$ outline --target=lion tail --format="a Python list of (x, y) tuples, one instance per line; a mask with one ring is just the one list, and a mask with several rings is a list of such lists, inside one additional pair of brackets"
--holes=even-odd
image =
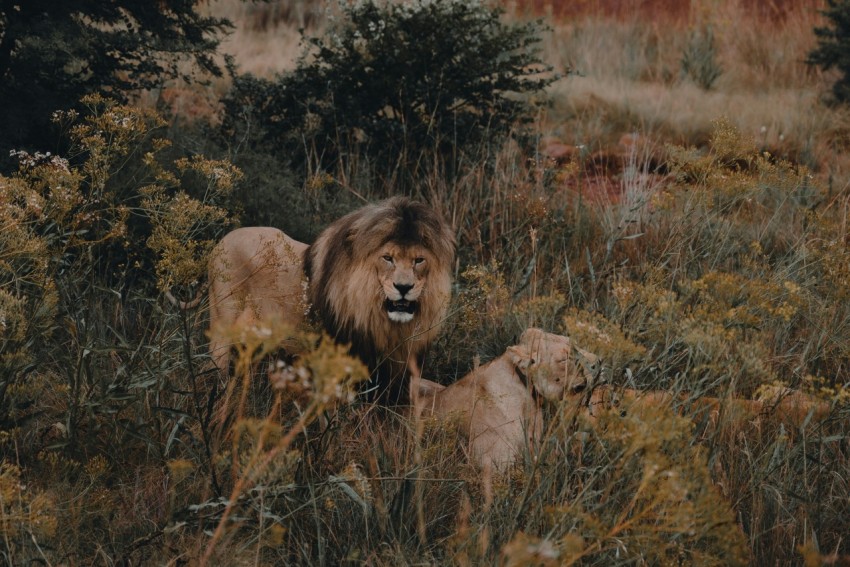
[(179, 300), (172, 294), (170, 290), (165, 290), (165, 296), (170, 303), (175, 307), (184, 311), (196, 308), (201, 302), (209, 284), (206, 281), (197, 291), (194, 298), (188, 302)]

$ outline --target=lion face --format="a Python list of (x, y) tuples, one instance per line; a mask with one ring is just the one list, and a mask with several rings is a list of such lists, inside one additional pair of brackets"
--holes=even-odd
[(421, 246), (403, 246), (393, 243), (387, 243), (376, 254), (377, 273), (384, 298), (383, 308), (391, 321), (398, 323), (407, 323), (413, 320), (418, 312), (420, 305), (420, 301), (428, 279), (429, 261), (431, 254)]

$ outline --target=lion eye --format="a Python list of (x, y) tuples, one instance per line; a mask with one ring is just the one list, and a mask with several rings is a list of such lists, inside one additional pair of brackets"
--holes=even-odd
[(390, 263), (393, 263), (393, 257), (389, 255), (384, 255), (382, 256), (383, 260), (384, 260)]
[(419, 265), (425, 262), (425, 258), (423, 257), (418, 257), (414, 259), (414, 263), (417, 265)]

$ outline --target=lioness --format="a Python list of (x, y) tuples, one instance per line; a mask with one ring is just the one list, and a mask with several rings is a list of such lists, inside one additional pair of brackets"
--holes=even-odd
[(424, 352), (438, 334), (451, 294), (451, 273), (455, 252), (454, 232), (432, 208), (405, 197), (396, 197), (357, 210), (330, 224), (310, 246), (294, 240), (274, 228), (243, 228), (229, 233), (214, 250), (210, 264), (210, 350), (217, 367), (224, 373), (228, 372), (231, 342), (225, 330), (235, 323), (277, 317), (296, 325), (301, 321), (309, 304), (327, 333), (343, 344), (350, 344), (352, 353), (362, 359), (372, 372), (372, 397), (387, 402), (401, 402), (408, 396), (403, 377), (418, 377)]
[(573, 345), (570, 339), (564, 336), (548, 333), (536, 328), (530, 328), (523, 333), (517, 345), (509, 346), (503, 354), (473, 371), (460, 380), (448, 386), (442, 386), (431, 381), (422, 379), (419, 384), (417, 406), (418, 414), (460, 419), (460, 430), (468, 436), (470, 453), (474, 462), (481, 466), (502, 469), (509, 465), (524, 447), (537, 447), (543, 428), (540, 398), (558, 402), (565, 397), (579, 398), (586, 389), (591, 386), (599, 373), (600, 363), (598, 357)]

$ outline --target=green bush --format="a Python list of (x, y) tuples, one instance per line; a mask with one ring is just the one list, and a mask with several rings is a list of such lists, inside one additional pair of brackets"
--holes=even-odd
[(811, 65), (815, 65), (825, 70), (835, 68), (842, 74), (833, 86), (833, 94), (838, 102), (847, 102), (850, 98), (850, 3), (846, 0), (827, 0), (827, 7), (821, 12), (829, 21), (827, 26), (815, 28), (814, 32), (818, 39), (818, 46), (810, 52), (807, 61)]
[(165, 82), (176, 79), (191, 80), (222, 75), (222, 69), (215, 57), (221, 35), (232, 26), (227, 20), (205, 15), (198, 2), (183, 0), (163, 0), (152, 4), (121, 0), (106, 3), (94, 1), (58, 2), (51, 0), (29, 0), (4, 5), (0, 15), (0, 108), (0, 170), (7, 173), (15, 168), (14, 160), (9, 158), (9, 150), (35, 150), (55, 147), (56, 137), (48, 118), (55, 109), (73, 107), (85, 94), (109, 92), (111, 96), (122, 96), (131, 91), (161, 87)]
[(308, 38), (304, 55), (293, 72), (271, 81), (250, 76), (237, 77), (232, 91), (225, 99), (225, 132), (231, 137), (248, 124), (261, 129), (265, 140), (283, 155), (309, 164), (313, 171), (333, 166), (356, 150), (372, 158), (371, 169), (380, 180), (399, 182), (435, 167), (452, 171), (465, 154), (479, 149), (495, 136), (505, 134), (519, 119), (528, 118), (532, 96), (554, 79), (538, 57), (539, 24), (508, 25), (501, 20), (501, 10), (476, 1), (422, 0), (400, 3), (369, 0), (344, 6), (341, 20), (332, 25), (325, 36)]
[(717, 53), (713, 31), (709, 25), (700, 30), (692, 31), (687, 45), (680, 60), (682, 76), (691, 79), (698, 87), (709, 91), (723, 72), (717, 61)]

